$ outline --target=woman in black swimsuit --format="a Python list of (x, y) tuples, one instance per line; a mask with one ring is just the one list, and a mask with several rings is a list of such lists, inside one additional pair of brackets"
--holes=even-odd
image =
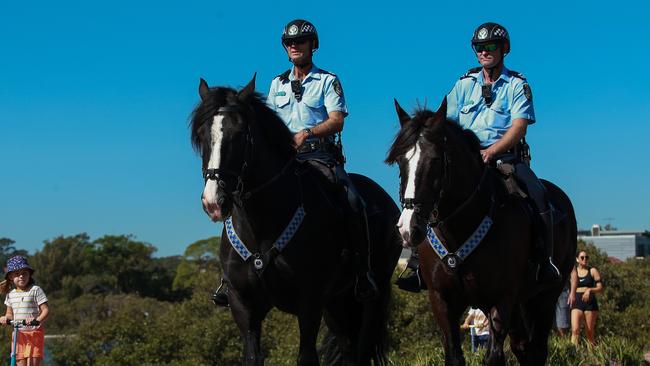
[(595, 343), (595, 327), (598, 316), (598, 305), (595, 294), (603, 292), (603, 287), (601, 281), (601, 277), (597, 269), (588, 265), (588, 254), (584, 251), (580, 251), (575, 259), (577, 263), (571, 274), (571, 292), (569, 296), (569, 302), (572, 308), (571, 313), (572, 335), (571, 340), (573, 344), (577, 345), (580, 332), (580, 326), (582, 321), (584, 321), (587, 339), (593, 346)]

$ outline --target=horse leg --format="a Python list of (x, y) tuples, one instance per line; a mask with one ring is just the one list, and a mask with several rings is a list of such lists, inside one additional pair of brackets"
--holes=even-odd
[(529, 333), (524, 319), (525, 315), (518, 306), (513, 309), (513, 311), (510, 332), (509, 331), (510, 345), (511, 350), (516, 357), (520, 365), (528, 365), (527, 358), (528, 353), (527, 349), (529, 346)]
[(322, 309), (318, 308), (318, 304), (306, 304), (301, 307), (306, 310), (301, 312), (298, 317), (300, 333), (300, 342), (298, 360), (297, 364), (300, 366), (319, 366), (319, 361), (316, 346), (317, 338), (322, 316)]
[(528, 302), (528, 309), (527, 314), (532, 325), (532, 337), (527, 350), (527, 361), (526, 365), (541, 366), (545, 365), (548, 355), (548, 339), (555, 317), (555, 305), (561, 289), (557, 289), (550, 293), (542, 293)]
[(447, 299), (443, 299), (441, 295), (436, 291), (430, 288), (429, 293), (429, 298), (431, 306), (438, 324), (442, 331), (444, 337), (445, 361), (445, 366), (464, 366), (465, 362), (461, 346), (459, 322), (466, 305), (452, 303)]
[(512, 304), (503, 303), (503, 304), (493, 307), (489, 313), (490, 327), (490, 339), (488, 351), (483, 362), (484, 365), (489, 366), (505, 366), (505, 355), (503, 349), (503, 345), (509, 329), (512, 312)]
[(270, 309), (270, 306), (266, 304), (255, 303), (255, 305), (245, 305), (240, 298), (236, 291), (231, 289), (229, 297), (230, 301), (230, 308), (234, 319), (240, 331), (240, 334), (244, 345), (242, 366), (264, 366), (264, 356), (261, 351), (260, 343), (261, 331), (261, 325), (263, 320)]

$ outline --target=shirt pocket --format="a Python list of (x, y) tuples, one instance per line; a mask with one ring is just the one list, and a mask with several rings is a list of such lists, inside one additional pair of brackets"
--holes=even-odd
[(276, 96), (275, 99), (275, 104), (276, 108), (281, 108), (279, 109), (286, 108), (289, 104), (290, 100), (290, 96), (286, 95), (282, 96)]
[(323, 108), (324, 104), (324, 101), (319, 96), (315, 96), (305, 95), (302, 100), (305, 105), (313, 111), (319, 111)]
[(505, 103), (499, 104), (494, 103), (488, 110), (490, 115), (491, 115), (492, 125), (494, 127), (506, 128), (509, 127), (510, 121), (510, 111)]

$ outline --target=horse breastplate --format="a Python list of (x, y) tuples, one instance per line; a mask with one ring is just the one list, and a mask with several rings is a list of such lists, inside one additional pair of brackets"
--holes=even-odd
[[(260, 270), (264, 267), (264, 263), (262, 257), (268, 253), (252, 253), (236, 233), (232, 220), (232, 216), (229, 216), (224, 222), (228, 238), (234, 250), (239, 254), (243, 261), (247, 261), (251, 256), (255, 258), (254, 265), (256, 269)], [(275, 249), (279, 252), (283, 251), (284, 249), (289, 243), (299, 228), (306, 214), (306, 212), (301, 204), (296, 210), (291, 220), (279, 237), (275, 241), (270, 249)]]
[(493, 223), (493, 222), (490, 216), (485, 216), (481, 223), (474, 232), (456, 252), (452, 253), (446, 248), (432, 227), (428, 226), (426, 235), (429, 243), (434, 251), (440, 258), (443, 262), (453, 270), (463, 261), (467, 258), (480, 243), (487, 234)]

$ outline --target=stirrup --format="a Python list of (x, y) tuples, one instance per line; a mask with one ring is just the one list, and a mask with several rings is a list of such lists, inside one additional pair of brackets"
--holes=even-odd
[(221, 290), (224, 286), (224, 281), (222, 277), (219, 287), (215, 291), (212, 296), (212, 301), (215, 305), (225, 307), (229, 307), (229, 305), (228, 287), (226, 286), (224, 290), (222, 292)]
[(547, 284), (560, 283), (562, 280), (562, 278), (559, 270), (552, 261), (550, 257), (545, 261), (538, 264), (538, 268), (536, 274), (536, 280), (538, 284)]
[(414, 269), (407, 277), (403, 277), (403, 275), (407, 269), (406, 267), (400, 274), (397, 279), (395, 283), (400, 289), (406, 291), (415, 293), (419, 293), (422, 289), (427, 289), (427, 287), (423, 280), (422, 280), (419, 268)]

